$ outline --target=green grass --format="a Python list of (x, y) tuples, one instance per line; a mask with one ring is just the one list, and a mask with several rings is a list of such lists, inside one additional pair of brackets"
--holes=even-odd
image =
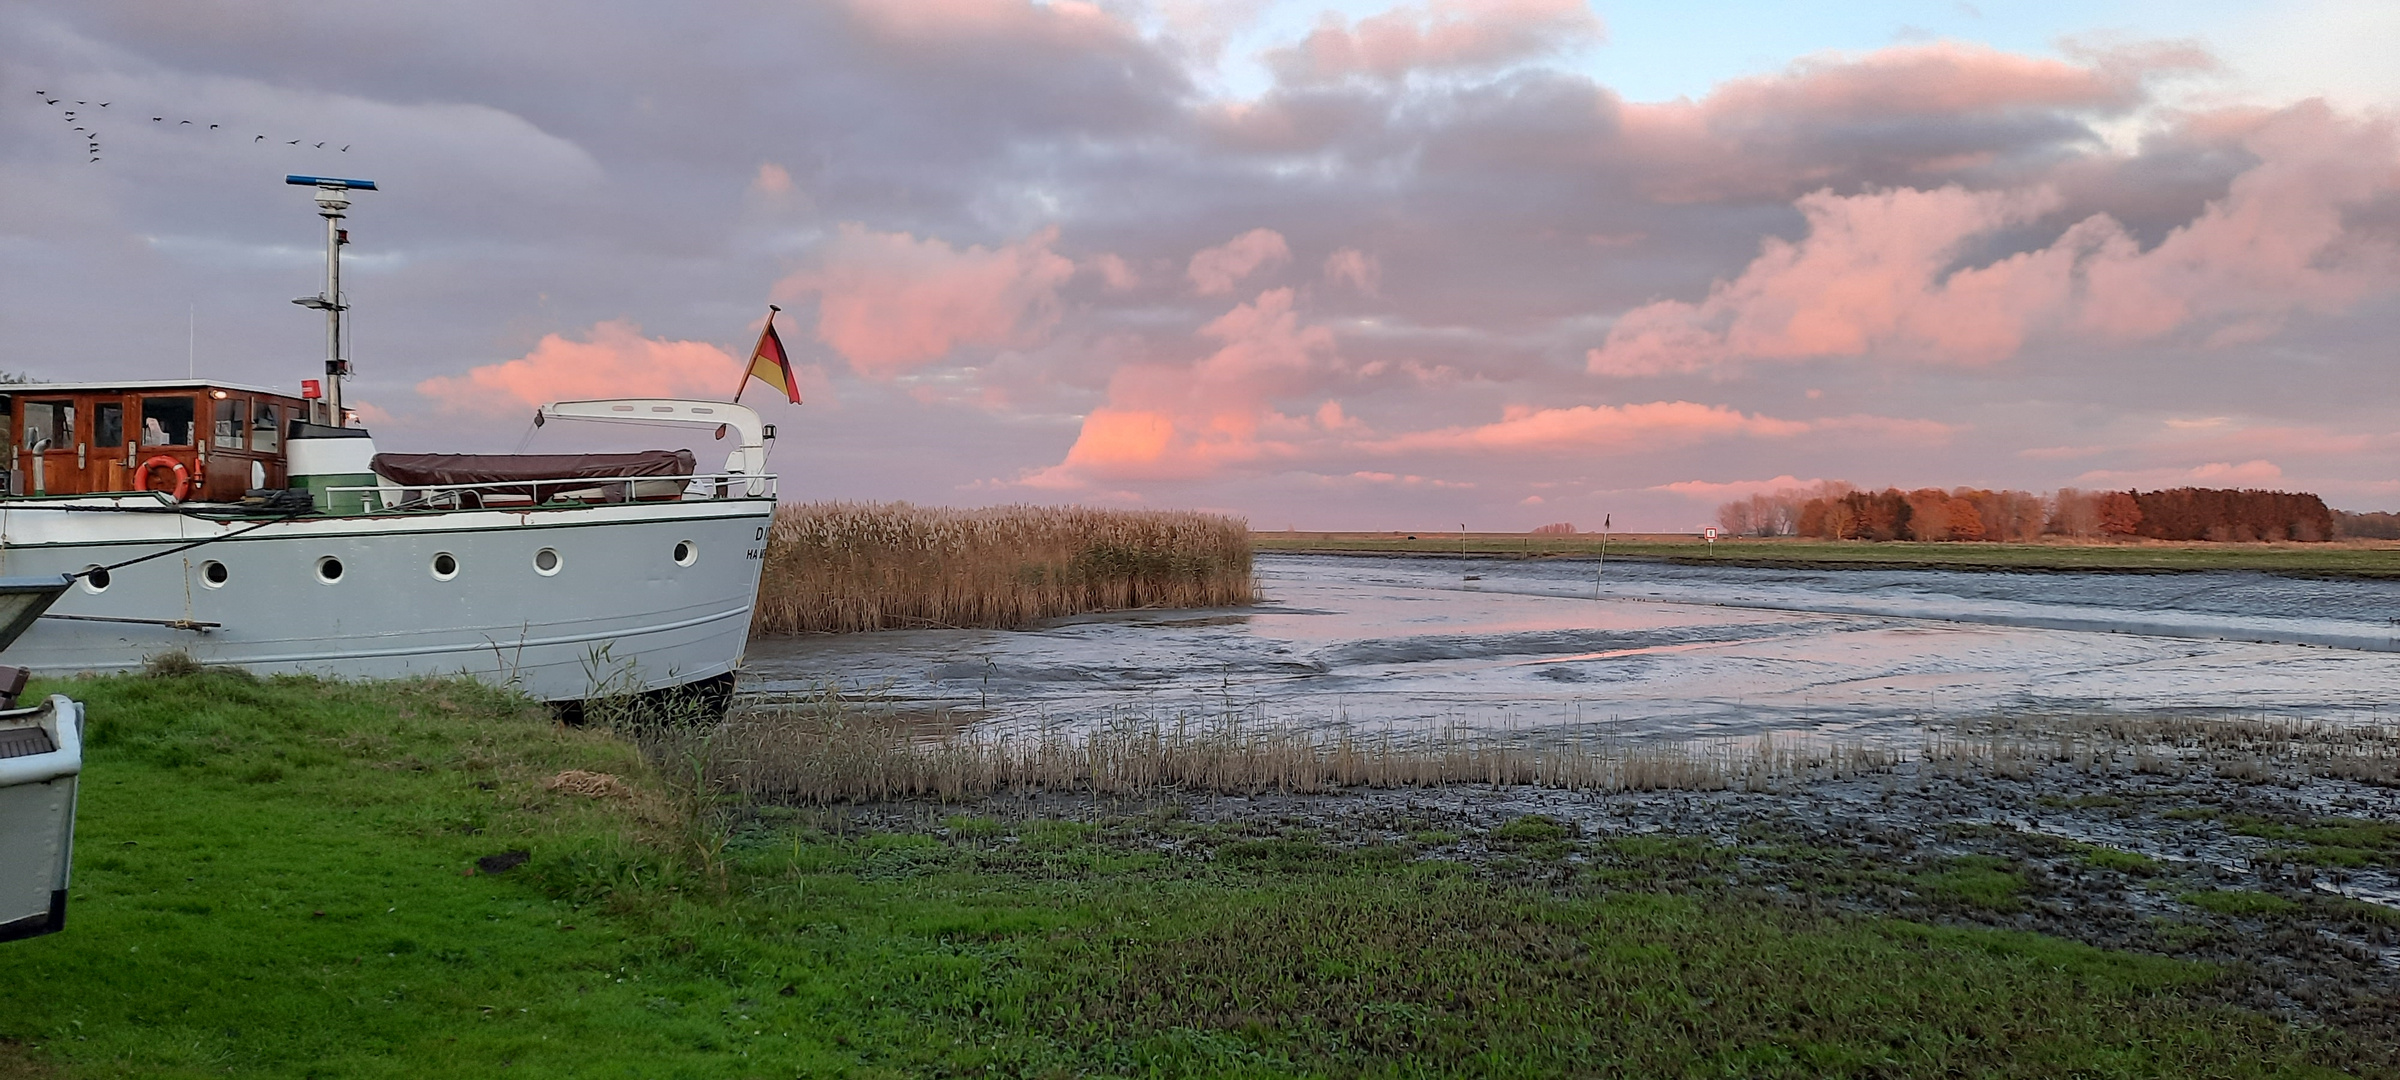
[(2348, 868), (2362, 868), (2379, 864), (2400, 864), (2400, 825), (2354, 818), (2333, 817), (2295, 823), (2253, 815), (2235, 815), (2224, 820), (2230, 831), (2293, 846), (2279, 847), (2261, 854), (2261, 858), (2284, 862)]
[(2158, 873), (2160, 868), (2157, 862), (2141, 854), (2105, 847), (2092, 847), (2082, 852), (2082, 861), (2087, 865), (2095, 868), (2112, 870), (2136, 876), (2149, 876)]
[(2232, 916), (2275, 916), (2288, 915), (2300, 907), (2292, 901), (2270, 894), (2247, 890), (2212, 890), (2180, 894), (2177, 898), (2183, 902), (2217, 914)]
[[(1789, 539), (1723, 539), (1712, 545), (1695, 538), (1669, 540), (1647, 535), (1638, 540), (1614, 539), (1607, 543), (1607, 557), (1688, 563), (1770, 567), (2178, 572), (2242, 569), (2309, 576), (2400, 578), (2400, 544), (2126, 544), (1824, 541)], [(1591, 557), (1600, 553), (1600, 538), (1493, 534), (1418, 533), (1415, 541), (1389, 534), (1255, 533), (1252, 542), (1259, 551), (1454, 554), (1526, 557)]]
[(1938, 867), (1918, 875), (1916, 880), (1920, 892), (1963, 905), (2002, 912), (2015, 911), (2022, 907), (2023, 878), (2006, 860), (1993, 856), (1970, 855), (1942, 860)]
[[(1742, 850), (1696, 838), (1626, 837), (1589, 843), (1591, 866), (1536, 889), (1393, 845), (1346, 848), (1305, 832), (1163, 823), (1192, 849), (1115, 842), (1107, 827), (928, 813), (924, 832), (857, 832), (846, 817), (756, 807), (713, 819), (670, 790), (621, 743), (552, 725), (538, 710), (469, 684), (351, 686), (214, 674), (74, 682), (92, 720), (69, 930), (0, 947), (0, 1075), (388, 1077), (1109, 1076), (2306, 1076), (2318, 1036), (2212, 1002), (2227, 973), (2209, 965), (2097, 949), (2031, 934), (1915, 924), (1784, 903), (1706, 884)], [(1980, 904), (2014, 897), (2006, 865), (1961, 858), (1925, 880)], [(611, 772), (637, 791), (630, 801), (598, 801), (547, 792), (540, 781), (566, 767)], [(1572, 845), (1556, 822), (1520, 818), (1500, 844)], [(532, 861), (504, 874), (467, 874), (478, 856), (522, 848)]]

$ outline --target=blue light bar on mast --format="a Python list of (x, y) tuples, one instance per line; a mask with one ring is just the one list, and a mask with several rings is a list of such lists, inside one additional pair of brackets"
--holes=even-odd
[(285, 182), (289, 185), (302, 186), (334, 186), (359, 190), (378, 190), (376, 182), (362, 179), (346, 179), (297, 175), (287, 175)]

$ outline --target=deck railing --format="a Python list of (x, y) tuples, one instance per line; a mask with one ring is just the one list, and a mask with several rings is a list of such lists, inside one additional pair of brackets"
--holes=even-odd
[(699, 473), (687, 475), (591, 478), (560, 478), (435, 485), (404, 485), (387, 481), (374, 486), (331, 486), (319, 489), (333, 506), (320, 505), (319, 510), (345, 511), (353, 498), (360, 512), (374, 513), (425, 510), (513, 509), (565, 503), (600, 504), (776, 498), (777, 478), (774, 474)]

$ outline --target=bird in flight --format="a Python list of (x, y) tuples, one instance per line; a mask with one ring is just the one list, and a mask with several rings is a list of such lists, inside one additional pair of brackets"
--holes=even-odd
[(339, 152), (346, 152), (350, 149), (350, 145), (345, 145), (341, 147)]
[(254, 143), (261, 142), (266, 138), (262, 133), (254, 137)]
[(207, 126), (209, 130), (214, 130), (218, 129), (221, 125), (213, 123)]
[(299, 145), (301, 140), (295, 139), (293, 140), (288, 140), (286, 145)]
[(194, 122), (188, 119), (180, 121), (180, 125), (190, 125)]

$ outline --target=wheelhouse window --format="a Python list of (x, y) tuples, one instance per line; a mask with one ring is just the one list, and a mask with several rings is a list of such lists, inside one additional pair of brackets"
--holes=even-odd
[(75, 442), (75, 411), (72, 401), (35, 401), (25, 404), (25, 425), (23, 444), (25, 449), (36, 451), (71, 449)]
[(279, 424), (281, 419), (280, 410), (276, 404), (261, 401), (257, 406), (251, 437), (251, 444), (254, 450), (264, 453), (277, 453), (280, 449), (281, 430)]
[(248, 422), (247, 415), (250, 402), (242, 397), (214, 401), (213, 441), (215, 446), (221, 448), (240, 449), (244, 447)]
[(122, 448), (125, 442), (124, 429), (124, 405), (120, 402), (95, 402), (93, 410), (94, 448), (107, 448), (113, 452)]
[(141, 445), (145, 447), (193, 446), (195, 412), (193, 399), (189, 397), (145, 397), (141, 403), (142, 422)]

